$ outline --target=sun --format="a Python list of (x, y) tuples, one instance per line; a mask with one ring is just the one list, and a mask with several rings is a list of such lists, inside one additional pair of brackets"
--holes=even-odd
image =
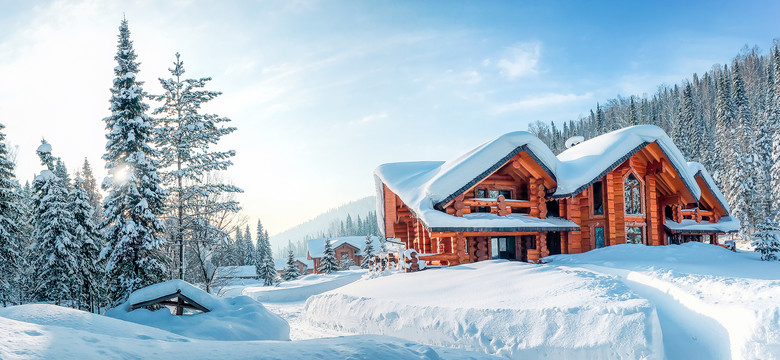
[(126, 165), (120, 165), (114, 172), (114, 178), (115, 182), (123, 182), (127, 180), (129, 176), (129, 167)]

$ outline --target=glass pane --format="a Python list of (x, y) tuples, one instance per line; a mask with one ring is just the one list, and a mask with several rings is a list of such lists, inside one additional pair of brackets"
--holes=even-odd
[(605, 246), (604, 241), (604, 228), (602, 227), (596, 227), (594, 230), (595, 243), (595, 247), (597, 248), (601, 248)]
[(499, 248), (497, 238), (491, 238), (491, 258), (493, 259), (497, 259), (498, 257)]
[(497, 190), (490, 190), (489, 193), (489, 197), (493, 199), (497, 198), (499, 195), (499, 191)]
[(593, 211), (594, 215), (599, 215), (603, 214), (603, 204), (602, 183), (599, 181), (593, 184)]
[(507, 251), (507, 249), (506, 238), (500, 238), (498, 239), (499, 243), (499, 251), (503, 252)]
[(477, 197), (480, 198), (487, 198), (487, 193), (486, 189), (478, 189), (477, 193)]

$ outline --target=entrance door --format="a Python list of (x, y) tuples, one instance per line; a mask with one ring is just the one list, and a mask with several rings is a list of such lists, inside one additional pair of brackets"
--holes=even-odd
[(502, 237), (498, 238), (491, 238), (491, 259), (516, 259), (515, 250), (515, 241), (514, 237)]
[(554, 255), (561, 254), (561, 243), (560, 232), (547, 232), (547, 247), (550, 255)]

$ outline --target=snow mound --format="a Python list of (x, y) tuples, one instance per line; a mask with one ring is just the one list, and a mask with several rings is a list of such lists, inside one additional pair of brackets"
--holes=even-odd
[(614, 278), (595, 274), (588, 271), (561, 270), (553, 267), (506, 261), (485, 261), (477, 263), (421, 272), (400, 274), (359, 281), (332, 291), (309, 298), (306, 304), (307, 321), (312, 325), (353, 333), (372, 333), (393, 335), (431, 345), (452, 347), (484, 352), (510, 358), (664, 358), (660, 326), (653, 306), (646, 300), (638, 297)]
[[(126, 302), (106, 312), (107, 316), (127, 321), (154, 327), (192, 338), (214, 340), (289, 340), (290, 327), (285, 320), (269, 311), (261, 304), (246, 296), (223, 298), (213, 296), (181, 280), (173, 280), (140, 289), (132, 293)], [(178, 291), (212, 311), (198, 314), (175, 316), (166, 308), (155, 311), (151, 311), (143, 308), (130, 311), (130, 305), (178, 292)]]
[(7, 360), (36, 359), (254, 359), (359, 359), (363, 358), (382, 359), (479, 359), (488, 357), (453, 350), (437, 349), (403, 340), (389, 337), (370, 335), (296, 341), (217, 341), (192, 339), (150, 327), (77, 310), (51, 305), (24, 305), (0, 309), (0, 359)]
[(258, 283), (258, 286), (245, 286), (229, 288), (225, 291), (225, 295), (239, 294), (248, 296), (258, 301), (265, 302), (289, 302), (304, 301), (312, 295), (319, 294), (349, 284), (358, 280), (368, 271), (362, 269), (358, 270), (339, 271), (331, 274), (312, 274), (301, 277), (295, 280), (283, 282), (276, 286), (262, 286), (262, 283)]
[(732, 359), (780, 358), (780, 262), (761, 262), (755, 253), (735, 253), (718, 246), (693, 242), (679, 245), (648, 247), (640, 245), (616, 245), (576, 255), (558, 255), (548, 258), (553, 265), (576, 266), (604, 273), (612, 273), (669, 295), (685, 310), (694, 315), (703, 315), (709, 318), (722, 335), (717, 341), (726, 345)]

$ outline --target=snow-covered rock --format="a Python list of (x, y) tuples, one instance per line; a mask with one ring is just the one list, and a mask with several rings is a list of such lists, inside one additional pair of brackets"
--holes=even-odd
[[(211, 295), (181, 280), (172, 280), (140, 289), (132, 293), (126, 302), (106, 312), (106, 316), (162, 329), (192, 338), (214, 340), (289, 340), (289, 326), (285, 320), (269, 311), (260, 303), (246, 296), (222, 298)], [(131, 310), (131, 305), (177, 292), (178, 291), (211, 311), (203, 313), (178, 316), (174, 315), (167, 309), (152, 311), (145, 309)]]
[(330, 328), (350, 333), (391, 335), (432, 345), (469, 349), (511, 358), (637, 358), (660, 359), (664, 356), (660, 327), (654, 308), (647, 300), (638, 297), (620, 282), (608, 276), (600, 276), (588, 271), (562, 270), (548, 266), (506, 261), (486, 261), (414, 273), (404, 273), (361, 281), (309, 298), (306, 304), (306, 315), (310, 325)]

